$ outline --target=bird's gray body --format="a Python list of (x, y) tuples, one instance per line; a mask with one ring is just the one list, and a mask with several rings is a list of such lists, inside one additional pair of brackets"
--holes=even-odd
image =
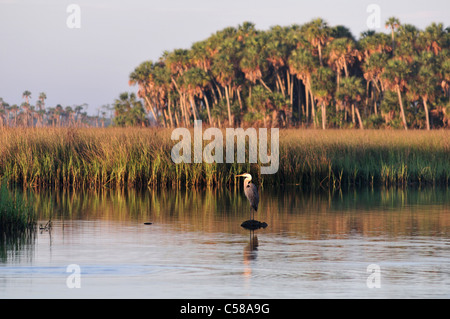
[(253, 221), (253, 209), (256, 213), (257, 211), (259, 202), (259, 198), (258, 191), (256, 185), (251, 182), (252, 178), (250, 174), (246, 173), (239, 175), (236, 176), (239, 177), (246, 177), (244, 181), (244, 193), (250, 203), (251, 217)]
[(252, 183), (248, 180), (246, 179), (244, 182), (244, 193), (245, 195), (249, 201), (252, 208), (256, 211), (257, 211), (259, 202), (259, 197), (256, 185)]

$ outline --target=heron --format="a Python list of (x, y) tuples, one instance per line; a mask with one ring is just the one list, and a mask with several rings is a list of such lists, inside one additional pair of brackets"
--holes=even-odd
[(252, 180), (252, 176), (248, 173), (243, 173), (245, 174), (236, 175), (236, 177), (245, 177), (244, 184), (244, 193), (250, 203), (251, 214), (251, 218), (253, 221), (253, 210), (256, 212), (258, 208), (259, 198), (258, 192), (257, 188), (255, 184), (251, 182)]

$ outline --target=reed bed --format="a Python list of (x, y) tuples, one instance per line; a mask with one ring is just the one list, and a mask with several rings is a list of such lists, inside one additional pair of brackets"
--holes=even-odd
[(424, 131), (366, 130), (279, 130), (280, 163), (278, 173), (271, 175), (260, 175), (260, 164), (190, 163), (175, 164), (171, 158), (171, 150), (176, 141), (171, 141), (171, 129), (127, 128), (11, 128), (0, 130), (0, 176), (9, 183), (25, 187), (62, 187), (75, 189), (88, 188), (201, 187), (221, 187), (234, 185), (236, 181), (234, 175), (246, 171), (250, 172), (261, 186), (296, 184), (304, 187), (339, 188), (344, 186), (383, 185), (387, 186), (417, 184), (448, 185), (450, 174), (450, 130)]

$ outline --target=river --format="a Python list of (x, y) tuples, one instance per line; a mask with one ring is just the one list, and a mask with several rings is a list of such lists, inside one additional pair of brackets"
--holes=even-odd
[[(370, 188), (313, 192), (294, 187), (260, 190), (261, 201), (255, 219), (268, 223), (267, 227), (252, 231), (242, 228), (241, 223), (250, 217), (249, 205), (241, 189), (209, 190), (82, 191), (41, 191), (26, 194), (38, 212), (41, 228), (29, 236), (9, 240), (1, 244), (0, 263), (0, 298), (290, 298), (450, 298), (450, 190), (441, 188), (374, 189)], [(52, 227), (44, 227), (50, 219)]]

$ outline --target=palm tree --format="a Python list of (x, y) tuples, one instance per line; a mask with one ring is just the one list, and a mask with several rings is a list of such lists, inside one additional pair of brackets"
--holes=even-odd
[[(156, 108), (162, 115), (163, 122), (164, 126), (168, 125), (166, 122), (166, 117), (169, 117), (170, 126), (174, 127), (171, 105), (172, 96), (171, 96), (170, 92), (173, 88), (172, 78), (169, 70), (163, 63), (159, 63), (154, 65), (154, 67), (150, 77), (149, 86), (151, 90), (150, 96), (152, 100), (156, 103)], [(167, 107), (168, 115), (166, 109)]]
[(289, 68), (287, 66), (289, 55), (296, 47), (296, 43), (292, 39), (293, 34), (297, 29), (294, 27), (289, 27), (273, 26), (266, 34), (265, 32), (267, 38), (264, 44), (264, 50), (266, 53), (267, 58), (266, 59), (272, 67), (276, 76), (277, 83), (277, 87), (284, 97), (285, 95), (289, 95), (291, 105), (293, 102), (293, 75), (289, 72)]
[(425, 114), (427, 130), (430, 130), (430, 123), (428, 102), (433, 103), (438, 95), (439, 93), (439, 79), (437, 75), (437, 67), (436, 60), (434, 53), (425, 51), (418, 57), (417, 56), (413, 76), (412, 74), (412, 79), (408, 84), (408, 90), (413, 99), (414, 100), (418, 100), (418, 96), (422, 98)]
[[(372, 31), (363, 32), (358, 42), (345, 26), (330, 27), (323, 19), (316, 19), (302, 25), (274, 26), (266, 31), (256, 29), (253, 23), (245, 22), (237, 27), (228, 27), (216, 32), (206, 39), (193, 43), (190, 49), (176, 49), (172, 51), (165, 51), (157, 62), (147, 61), (138, 66), (130, 75), (129, 83), (139, 85), (138, 95), (160, 125), (173, 127), (183, 122), (187, 126), (191, 125), (193, 120), (208, 117), (209, 125), (238, 125), (246, 122), (258, 125), (271, 118), (284, 121), (292, 115), (292, 107), (297, 103), (299, 120), (303, 115), (308, 123), (312, 119), (316, 128), (316, 102), (322, 108), (322, 128), (327, 126), (327, 107), (335, 103), (337, 113), (339, 105), (353, 108), (352, 116), (354, 124), (358, 115), (359, 127), (363, 127), (362, 115), (378, 114), (379, 108), (383, 111), (382, 115), (392, 119), (396, 110), (403, 125), (407, 130), (409, 119), (420, 104), (433, 111), (445, 110), (441, 106), (450, 96), (449, 60), (450, 54), (449, 29), (444, 29), (442, 24), (432, 24), (422, 31), (409, 24), (400, 25), (398, 18), (392, 17), (385, 22), (390, 34)], [(435, 60), (432, 65), (416, 60), (422, 51), (434, 56)], [(417, 79), (437, 89), (425, 93)], [(365, 94), (358, 93), (356, 97), (349, 88), (365, 86)], [(341, 85), (342, 79), (355, 76), (361, 81), (353, 79)], [(342, 96), (332, 93), (342, 89), (349, 91)], [(358, 100), (361, 96), (365, 96), (365, 105)], [(37, 101), (37, 107), (41, 108), (44, 104)], [(326, 80), (336, 81), (330, 85)], [(359, 110), (365, 106), (364, 114)], [(432, 74), (435, 79), (429, 80)], [(400, 113), (397, 109), (400, 103)]]
[(261, 46), (261, 42), (254, 38), (252, 38), (251, 43), (246, 45), (242, 53), (242, 57), (239, 64), (241, 71), (245, 74), (245, 78), (250, 81), (254, 85), (258, 80), (269, 92), (273, 92), (272, 91), (263, 80), (263, 72), (266, 71), (268, 66), (267, 59), (262, 50)]
[(430, 123), (429, 114), (428, 101), (433, 101), (436, 95), (436, 87), (435, 74), (430, 69), (426, 67), (422, 67), (419, 71), (416, 79), (413, 83), (417, 86), (417, 93), (422, 97), (426, 119), (426, 124), (427, 130), (430, 130)]
[(420, 33), (420, 37), (419, 41), (422, 47), (429, 52), (433, 52), (437, 56), (443, 48), (448, 47), (449, 35), (444, 29), (442, 23), (437, 24), (433, 22), (430, 26), (426, 27), (425, 31)]
[(30, 107), (29, 100), (31, 97), (31, 92), (27, 90), (23, 92), (22, 96), (25, 100), (25, 102), (21, 104), (21, 107), (24, 109), (25, 113), (25, 121), (24, 125), (27, 126), (28, 126), (28, 119)]
[(190, 62), (193, 66), (200, 68), (207, 72), (210, 70), (212, 61), (211, 56), (207, 49), (208, 45), (206, 41), (198, 41), (200, 42), (195, 42), (192, 46), (189, 52), (189, 56)]
[(14, 126), (17, 127), (17, 116), (20, 109), (15, 103), (14, 105), (10, 106), (10, 111), (13, 112), (14, 116)]
[(358, 43), (361, 48), (361, 52), (365, 58), (369, 58), (372, 54), (377, 53), (388, 53), (392, 51), (392, 43), (389, 43), (389, 36), (383, 33), (373, 33), (368, 32), (364, 33), (363, 32), (363, 36)]
[(389, 60), (387, 65), (382, 76), (382, 78), (386, 86), (397, 93), (400, 107), (402, 120), (405, 130), (408, 130), (405, 113), (403, 105), (401, 93), (406, 86), (408, 81), (409, 76), (411, 75), (411, 71), (407, 63), (403, 61), (399, 60)]
[(37, 111), (37, 126), (38, 126), (42, 127), (44, 124), (44, 118), (46, 114), (46, 111), (42, 109), (41, 109)]
[(320, 66), (323, 66), (322, 55), (322, 49), (331, 39), (331, 30), (328, 25), (323, 19), (318, 18), (304, 25), (304, 30), (306, 38), (311, 44), (312, 46), (317, 48), (319, 57)]
[(230, 60), (230, 57), (224, 54), (220, 54), (214, 58), (212, 68), (211, 70), (213, 75), (217, 81), (224, 88), (226, 97), (227, 104), (228, 118), (228, 122), (229, 126), (233, 126), (233, 121), (231, 113), (231, 109), (229, 93), (229, 87), (234, 79), (235, 77), (235, 70)]
[(77, 125), (80, 126), (81, 124), (81, 113), (82, 113), (81, 111), (83, 110), (84, 104), (82, 105), (76, 105), (74, 108), (74, 112), (76, 117)]
[(40, 100), (39, 106), (39, 110), (40, 110), (44, 109), (45, 111), (45, 99), (47, 98), (46, 93), (42, 92), (40, 93), (39, 94), (39, 102)]
[(136, 95), (132, 93), (125, 92), (120, 94), (118, 99), (115, 100), (114, 105), (114, 110), (115, 114), (114, 121), (114, 125), (119, 126), (144, 126), (148, 124), (146, 117), (145, 111), (141, 101), (137, 100)]
[(355, 104), (360, 101), (361, 101), (365, 91), (363, 86), (362, 79), (355, 76), (350, 76), (352, 77), (344, 78), (340, 83), (340, 89), (336, 91), (336, 99), (344, 104), (345, 108), (348, 108), (349, 104), (355, 111), (358, 119), (360, 129), (364, 129), (364, 128), (359, 109)]
[(23, 125), (27, 127), (28, 125), (28, 119), (30, 111), (30, 106), (27, 102), (23, 102), (20, 106), (22, 108), (24, 116), (23, 121)]
[(439, 68), (438, 69), (437, 75), (439, 79), (441, 82), (441, 87), (443, 91), (445, 96), (446, 96), (450, 99), (450, 51), (448, 50), (442, 50), (437, 57), (438, 63)]
[(71, 126), (75, 124), (74, 115), (75, 117), (75, 112), (71, 106), (66, 106), (66, 108), (64, 110), (64, 114), (66, 118), (66, 124), (67, 126)]
[(56, 125), (59, 127), (61, 127), (61, 119), (63, 115), (64, 111), (63, 107), (59, 104), (57, 105), (56, 106), (54, 112), (54, 117), (56, 121)]
[(138, 66), (129, 76), (129, 86), (137, 84), (139, 88), (137, 93), (138, 97), (143, 98), (145, 100), (147, 107), (151, 112), (156, 122), (157, 118), (153, 105), (148, 98), (149, 90), (148, 84), (150, 75), (154, 66), (152, 61), (145, 61)]
[(296, 75), (299, 80), (302, 80), (305, 86), (306, 96), (306, 117), (308, 117), (308, 104), (309, 96), (311, 99), (311, 106), (314, 128), (316, 124), (315, 117), (315, 112), (314, 99), (312, 94), (311, 85), (311, 77), (314, 72), (316, 72), (318, 65), (317, 61), (313, 55), (308, 50), (302, 49), (297, 49), (291, 53), (288, 64), (289, 64), (290, 72), (295, 75)]
[[(186, 93), (181, 86), (182, 76), (192, 65), (191, 55), (188, 50), (182, 49), (176, 49), (171, 52), (164, 52), (163, 57), (163, 62), (170, 72), (171, 77), (171, 81), (173, 85), (177, 91), (179, 95), (179, 101), (181, 110), (184, 120), (186, 126), (190, 124), (190, 120), (189, 119), (190, 113), (189, 109), (186, 105), (187, 101)], [(193, 116), (196, 116), (195, 111), (194, 112)]]
[(392, 46), (393, 51), (395, 47), (395, 42), (394, 31), (400, 27), (400, 22), (398, 18), (394, 17), (390, 17), (385, 23), (385, 25), (386, 29), (390, 28), (391, 30)]
[(414, 57), (420, 50), (418, 42), (420, 31), (414, 26), (409, 24), (405, 24), (400, 26), (398, 30), (398, 44), (396, 48), (395, 54), (395, 58), (406, 61), (408, 63), (413, 63)]
[(365, 60), (361, 67), (364, 77), (367, 82), (366, 89), (366, 97), (368, 100), (369, 94), (369, 88), (371, 83), (371, 89), (374, 109), (374, 113), (377, 114), (377, 101), (376, 96), (377, 92), (380, 97), (384, 89), (383, 83), (381, 80), (381, 76), (383, 72), (389, 58), (386, 53), (379, 53), (377, 52), (372, 54), (367, 58)]
[(355, 42), (348, 38), (344, 37), (345, 38), (338, 38), (333, 40), (328, 47), (328, 63), (335, 71), (337, 75), (337, 89), (339, 89), (339, 81), (341, 72), (344, 71), (346, 77), (350, 76), (349, 75), (348, 66), (353, 64), (357, 58), (358, 59), (361, 60), (362, 56), (356, 48)]
[[(197, 114), (198, 110), (196, 109), (195, 98), (196, 96), (203, 100), (204, 94), (204, 89), (207, 87), (209, 80), (208, 76), (204, 70), (196, 67), (188, 69), (183, 75), (181, 79), (181, 85), (184, 91), (189, 95), (189, 99), (193, 112), (195, 121), (197, 118)], [(208, 102), (207, 107), (209, 123), (211, 124), (211, 120), (209, 106)]]
[(29, 98), (31, 98), (31, 92), (27, 90), (23, 92), (22, 96), (25, 100), (26, 103), (29, 104)]
[(319, 67), (316, 72), (312, 75), (311, 80), (311, 88), (314, 95), (321, 104), (322, 122), (322, 128), (326, 129), (327, 122), (326, 113), (326, 106), (328, 105), (334, 94), (335, 87), (334, 74), (330, 68), (326, 67)]

